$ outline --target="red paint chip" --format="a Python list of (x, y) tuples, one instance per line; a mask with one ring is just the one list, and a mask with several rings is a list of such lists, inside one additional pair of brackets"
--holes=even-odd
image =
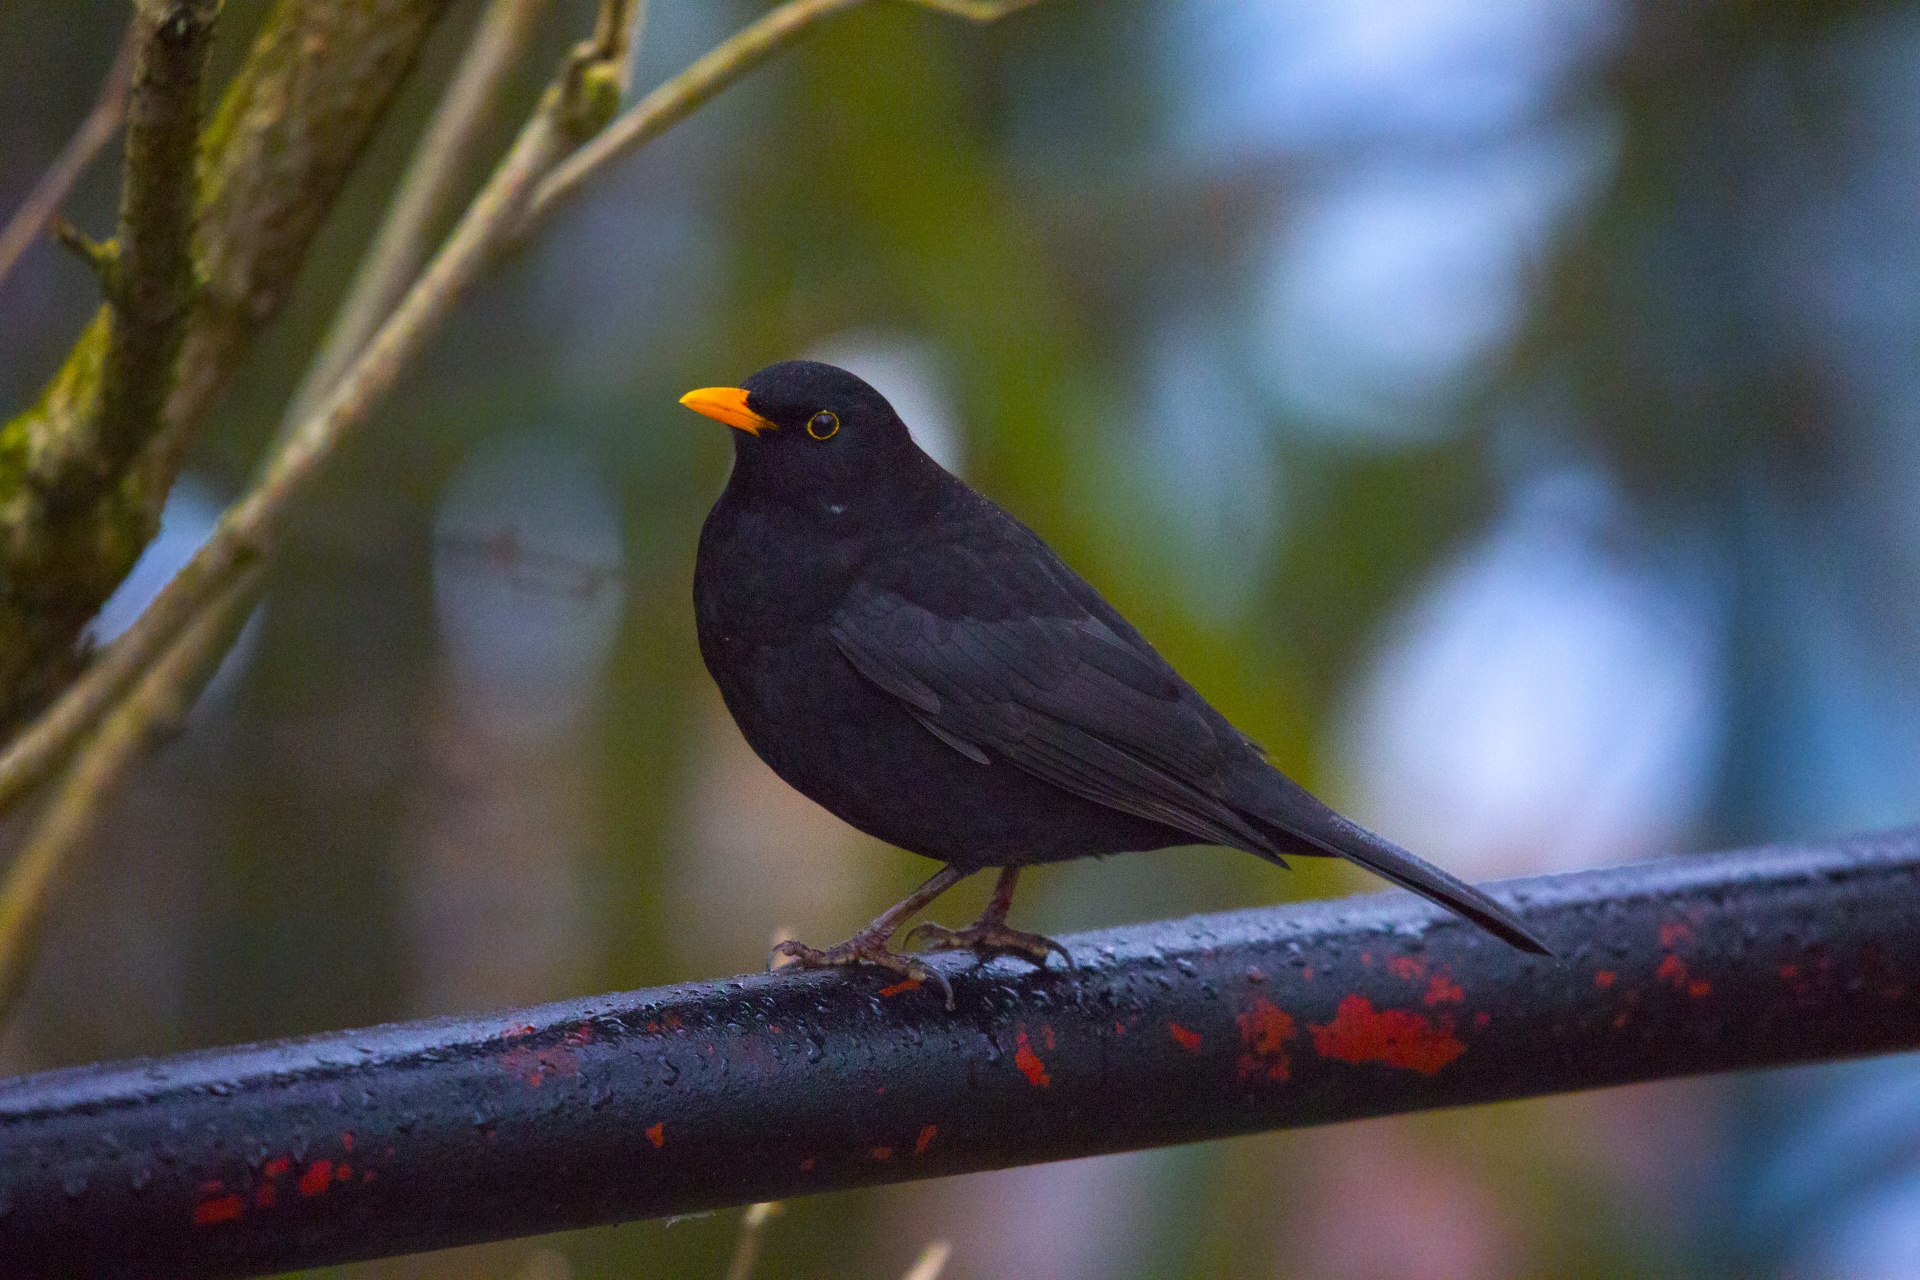
[(1179, 1024), (1170, 1022), (1168, 1025), (1170, 1034), (1176, 1043), (1188, 1052), (1197, 1053), (1201, 1051), (1203, 1043), (1202, 1035)]
[(1610, 970), (1598, 970), (1594, 976), (1594, 985), (1599, 989), (1604, 990), (1610, 988), (1617, 979), (1617, 974)]
[(316, 1161), (303, 1172), (297, 1184), (300, 1195), (308, 1197), (316, 1196), (326, 1191), (333, 1177), (333, 1163), (327, 1159), (321, 1159)]
[(928, 1147), (934, 1139), (937, 1133), (937, 1126), (929, 1124), (921, 1128), (916, 1139), (914, 1149), (916, 1155), (924, 1154)]
[(241, 1217), (245, 1209), (244, 1199), (238, 1194), (230, 1194), (216, 1199), (203, 1201), (195, 1206), (192, 1217), (194, 1225), (205, 1226), (233, 1220)]
[(1236, 1073), (1240, 1080), (1249, 1080), (1260, 1077), (1282, 1083), (1290, 1078), (1290, 1058), (1286, 1045), (1295, 1035), (1295, 1023), (1291, 1016), (1266, 999), (1258, 997), (1249, 1009), (1237, 1016), (1236, 1020), (1244, 1050), (1237, 1060)]
[(644, 1131), (647, 1138), (656, 1148), (664, 1147), (664, 1122), (657, 1122)]
[(1050, 1087), (1051, 1079), (1045, 1065), (1032, 1048), (1027, 1033), (1022, 1030), (1017, 1032), (1017, 1049), (1014, 1060), (1016, 1066), (1034, 1087)]
[(1322, 1056), (1355, 1064), (1377, 1061), (1430, 1076), (1463, 1054), (1467, 1047), (1446, 1027), (1438, 1027), (1425, 1015), (1394, 1009), (1376, 1011), (1367, 997), (1352, 994), (1341, 1001), (1332, 1024), (1310, 1027), (1316, 1052)]

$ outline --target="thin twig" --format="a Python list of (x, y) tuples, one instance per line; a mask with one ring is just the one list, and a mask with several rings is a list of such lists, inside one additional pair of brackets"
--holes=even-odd
[(577, 193), (586, 180), (606, 164), (653, 139), (827, 17), (867, 2), (863, 0), (789, 0), (709, 50), (626, 112), (544, 179), (530, 204), (525, 225), (518, 230), (524, 236), (559, 204)]
[(766, 1224), (783, 1209), (778, 1201), (757, 1202), (748, 1207), (742, 1216), (741, 1227), (732, 1256), (725, 1274), (725, 1280), (750, 1280), (760, 1253)]
[[(588, 178), (609, 163), (644, 145), (777, 53), (823, 19), (863, 4), (868, 0), (790, 0), (711, 49), (626, 112), (563, 163), (541, 183), (518, 234), (525, 234), (563, 203), (577, 194)], [(1038, 0), (906, 0), (912, 4), (980, 22), (991, 22)]]
[(30, 192), (0, 235), (0, 284), (4, 282), (23, 252), (51, 223), (73, 186), (124, 121), (134, 59), (140, 43), (141, 24), (137, 18), (130, 20), (95, 103), (81, 125)]
[(288, 430), (306, 418), (400, 298), (431, 252), (433, 231), (448, 214), (480, 140), (495, 111), (504, 82), (524, 53), (530, 36), (552, 0), (493, 0), (413, 153), (410, 165), (317, 355), (282, 417)]

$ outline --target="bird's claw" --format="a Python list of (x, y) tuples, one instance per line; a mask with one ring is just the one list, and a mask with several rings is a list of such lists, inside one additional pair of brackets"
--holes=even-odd
[(883, 938), (857, 936), (844, 943), (824, 949), (813, 948), (795, 940), (784, 940), (771, 947), (769, 968), (773, 968), (772, 957), (785, 957), (800, 968), (819, 969), (858, 965), (871, 965), (900, 976), (903, 980), (922, 983), (939, 990), (949, 1011), (956, 1006), (950, 983), (939, 971), (915, 957), (888, 949)]
[(1022, 957), (1038, 968), (1045, 969), (1049, 954), (1058, 954), (1070, 970), (1074, 968), (1073, 958), (1063, 945), (1046, 936), (1014, 929), (1002, 923), (982, 920), (956, 930), (933, 922), (921, 922), (908, 933), (906, 941), (910, 946), (918, 939), (925, 939), (925, 949), (931, 951), (968, 950), (984, 961), (1003, 955)]

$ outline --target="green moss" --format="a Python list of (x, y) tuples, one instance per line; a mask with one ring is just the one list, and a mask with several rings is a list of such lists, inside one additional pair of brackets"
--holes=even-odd
[(35, 404), (0, 427), (0, 518), (11, 531), (11, 542), (31, 532), (18, 528), (20, 519), (30, 514), (16, 508), (25, 494), (26, 478), (52, 448), (71, 439), (74, 433), (97, 414), (105, 359), (109, 343), (110, 311), (103, 303)]

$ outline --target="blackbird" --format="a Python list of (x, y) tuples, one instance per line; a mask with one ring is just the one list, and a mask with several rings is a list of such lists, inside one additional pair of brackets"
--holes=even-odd
[(693, 588), (703, 661), (750, 746), (783, 780), (860, 830), (946, 866), (846, 942), (823, 950), (784, 941), (775, 950), (808, 967), (866, 963), (952, 992), (935, 969), (887, 945), (900, 924), (970, 873), (1000, 869), (986, 912), (962, 930), (924, 923), (911, 933), (932, 948), (1021, 956), (1042, 967), (1060, 944), (1006, 924), (1015, 884), (1022, 866), (1193, 843), (1227, 845), (1283, 866), (1285, 855), (1342, 856), (1455, 912), (1523, 951), (1549, 955), (1548, 948), (1508, 907), (1341, 816), (1289, 779), (1184, 680), (1124, 618), (1032, 531), (923, 453), (886, 399), (855, 375), (825, 363), (795, 360), (761, 369), (740, 386), (693, 390), (680, 403), (736, 429), (732, 475), (701, 530)]

